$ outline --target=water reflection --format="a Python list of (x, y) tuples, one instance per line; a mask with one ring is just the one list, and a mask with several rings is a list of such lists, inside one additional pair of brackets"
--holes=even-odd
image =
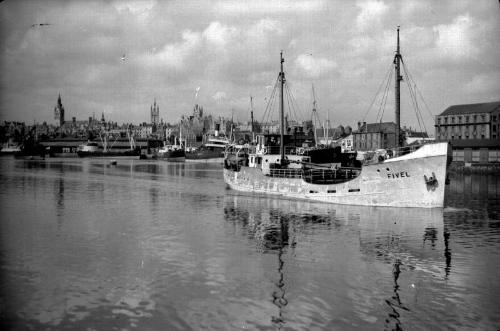
[(487, 188), (476, 186), (475, 179), (453, 182), (448, 188), (448, 207), (443, 210), (338, 206), (254, 195), (245, 195), (225, 189), (219, 166), (128, 160), (118, 160), (117, 166), (109, 166), (105, 160), (77, 159), (70, 160), (48, 159), (44, 163), (13, 160), (0, 161), (0, 205), (2, 210), (0, 263), (3, 267), (5, 296), (0, 301), (8, 304), (4, 315), (13, 317), (12, 328), (57, 329), (234, 329), (352, 330), (413, 329), (494, 329), (500, 322), (498, 312), (499, 272), (495, 266), (500, 265), (500, 205), (495, 185), (499, 179), (480, 180)]
[(285, 260), (286, 251), (289, 246), (289, 221), (294, 218), (292, 215), (285, 213), (279, 208), (273, 208), (261, 210), (260, 212), (254, 209), (249, 209), (239, 206), (237, 197), (234, 197), (233, 203), (228, 203), (225, 199), (224, 214), (226, 221), (233, 222), (239, 222), (248, 232), (248, 236), (256, 240), (258, 248), (262, 253), (276, 254), (277, 258), (276, 266), (277, 278), (273, 281), (274, 287), (272, 294), (271, 293), (272, 303), (278, 308), (276, 313), (271, 316), (271, 321), (279, 330), (285, 325), (284, 310), (288, 303), (286, 296)]
[[(352, 278), (343, 279), (349, 289), (346, 294), (355, 306), (355, 312), (360, 320), (369, 325), (376, 320), (368, 311), (377, 305), (377, 300), (383, 300), (389, 309), (383, 319), (385, 328), (398, 330), (403, 329), (405, 318), (401, 314), (411, 314), (412, 310), (407, 303), (416, 301), (417, 293), (413, 287), (405, 288), (402, 295), (401, 280), (403, 276), (407, 287), (408, 278), (417, 273), (422, 273), (445, 279), (451, 269), (451, 252), (447, 243), (443, 243), (438, 237), (442, 234), (448, 241), (450, 236), (443, 231), (443, 209), (381, 208), (350, 206), (340, 206), (253, 196), (227, 195), (224, 201), (224, 216), (226, 221), (242, 229), (242, 234), (250, 238), (256, 243), (256, 247), (262, 254), (275, 253), (277, 257), (275, 278), (269, 280), (274, 286), (271, 297), (272, 303), (279, 309), (269, 317), (276, 328), (291, 327), (290, 320), (304, 318), (300, 316), (292, 318), (288, 307), (302, 304), (297, 299), (297, 293), (303, 290), (292, 286), (295, 275), (287, 273), (287, 265), (298, 263), (294, 254), (286, 254), (290, 251), (303, 250), (308, 244), (308, 236), (317, 235), (320, 230), (325, 237), (338, 233), (348, 240), (358, 238), (360, 258), (370, 264), (377, 260), (383, 263), (388, 278), (385, 286), (378, 285), (367, 292), (366, 285), (374, 282), (369, 273), (364, 272), (357, 275), (357, 285), (351, 284)], [(316, 259), (327, 259), (329, 264), (331, 258), (343, 260), (342, 254), (347, 254), (356, 259), (354, 252), (324, 250), (320, 242), (315, 242), (313, 253)], [(342, 265), (336, 272), (343, 276)], [(347, 264), (348, 268), (357, 268), (364, 264), (358, 266)], [(335, 291), (343, 292), (345, 288), (336, 288)], [(321, 314), (321, 309), (315, 313)]]
[(451, 259), (452, 255), (449, 242), (450, 242), (450, 232), (449, 232), (447, 227), (445, 225), (443, 233), (445, 249), (444, 251), (445, 261), (445, 279), (448, 279), (451, 269)]
[(57, 189), (53, 191), (56, 192), (56, 206), (58, 221), (58, 225), (60, 221), (62, 224), (62, 218), (64, 210), (64, 187), (65, 179), (61, 177), (57, 182), (58, 183), (57, 188)]
[(468, 208), (472, 209), (477, 213), (482, 213), (478, 217), (486, 217), (492, 219), (500, 219), (500, 210), (495, 207), (499, 205), (500, 193), (500, 176), (493, 174), (457, 174), (455, 173), (451, 175), (452, 180), (447, 188), (445, 196), (445, 205), (449, 207), (460, 208)]
[[(398, 279), (401, 273), (401, 268), (402, 262), (397, 258), (393, 265), (393, 269), (392, 271), (394, 283), (393, 291), (393, 295), (390, 299), (386, 299), (385, 301), (391, 309), (385, 321), (385, 329), (398, 330), (403, 330), (401, 323), (399, 309), (409, 311), (408, 307), (405, 307), (400, 298), (399, 291), (400, 287), (398, 283)], [(395, 324), (392, 327), (392, 321)]]

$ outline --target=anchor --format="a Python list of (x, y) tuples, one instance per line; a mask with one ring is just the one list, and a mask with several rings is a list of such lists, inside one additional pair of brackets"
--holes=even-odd
[(433, 190), (433, 192), (438, 185), (438, 181), (436, 177), (434, 172), (432, 172), (432, 176), (428, 177), (425, 175), (424, 174), (424, 179), (426, 183), (428, 191), (429, 190)]

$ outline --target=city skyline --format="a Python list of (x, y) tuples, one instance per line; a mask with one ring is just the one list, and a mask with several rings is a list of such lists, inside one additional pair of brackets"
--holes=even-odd
[[(500, 99), (500, 46), (497, 41), (500, 30), (500, 4), (496, 1), (401, 1), (263, 1), (38, 1), (0, 2), (0, 63), (3, 75), (0, 84), (0, 120), (56, 123), (53, 111), (60, 93), (68, 119), (75, 117), (80, 120), (103, 112), (110, 121), (135, 123), (150, 122), (150, 107), (155, 99), (161, 108), (159, 116), (166, 122), (176, 122), (183, 116), (191, 113), (195, 103), (203, 105), (206, 113), (242, 121), (250, 120), (250, 96), (253, 96), (255, 119), (261, 122), (269, 94), (279, 69), (279, 52), (284, 51), (285, 73), (300, 110), (299, 120), (311, 118), (313, 84), (320, 117), (325, 121), (328, 116), (333, 127), (340, 125), (354, 126), (359, 121), (374, 122), (378, 117), (378, 101), (370, 106), (392, 63), (396, 46), (396, 28), (401, 25), (401, 53), (426, 104), (420, 104), (426, 130), (433, 135), (434, 117), (451, 105), (496, 101)], [(401, 124), (419, 128), (406, 88), (403, 85)], [(394, 121), (393, 95), (389, 94), (382, 121)]]

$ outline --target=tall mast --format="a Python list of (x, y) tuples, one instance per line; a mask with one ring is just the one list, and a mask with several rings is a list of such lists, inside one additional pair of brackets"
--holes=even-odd
[(397, 47), (396, 54), (394, 59), (395, 69), (395, 120), (396, 124), (395, 141), (395, 147), (400, 147), (400, 138), (399, 140), (400, 132), (400, 85), (402, 78), (400, 74), (400, 68), (401, 56), (400, 52), (399, 25), (397, 28)]
[(283, 53), (281, 50), (280, 55), (280, 109), (280, 162), (283, 166), (285, 157), (284, 148), (284, 96), (283, 98), (284, 92), (284, 88), (285, 78), (283, 70), (283, 66), (284, 60), (282, 54)]
[(250, 96), (250, 103), (251, 111), (250, 116), (251, 114), (251, 125), (252, 139), (252, 143), (254, 140), (254, 125), (253, 108), (253, 98), (254, 97)]
[(315, 124), (318, 117), (317, 115), (316, 108), (316, 101), (315, 96), (314, 85), (312, 84), (313, 103), (312, 116), (313, 133), (314, 134), (315, 146), (319, 145), (318, 144), (317, 134), (316, 130), (316, 126)]

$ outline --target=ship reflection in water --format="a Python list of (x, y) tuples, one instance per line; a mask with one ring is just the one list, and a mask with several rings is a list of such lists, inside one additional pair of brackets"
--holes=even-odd
[[(272, 253), (276, 255), (276, 275), (270, 279), (274, 286), (270, 298), (277, 309), (271, 316), (272, 322), (279, 327), (305, 328), (316, 323), (302, 315), (311, 307), (311, 303), (301, 302), (308, 296), (304, 293), (297, 296), (311, 285), (324, 294), (331, 292), (326, 302), (321, 296), (307, 300), (318, 301), (325, 305), (325, 311), (315, 311), (320, 316), (329, 316), (331, 321), (314, 326), (324, 328), (367, 328), (371, 323), (380, 324), (381, 318), (377, 316), (381, 308), (386, 312), (383, 329), (402, 329), (419, 325), (420, 313), (412, 313), (411, 305), (425, 298), (431, 299), (434, 289), (423, 286), (422, 279), (429, 277), (434, 281), (445, 282), (451, 268), (451, 252), (448, 245), (449, 234), (443, 231), (443, 209), (387, 208), (340, 206), (266, 198), (252, 198), (238, 195), (227, 197), (224, 210), (225, 219), (255, 242), (255, 249), (265, 254)], [(315, 263), (317, 269), (311, 266), (311, 274), (301, 288), (293, 288), (303, 272), (296, 267)], [(322, 275), (325, 271), (335, 278), (324, 283), (314, 281), (330, 276)], [(322, 238), (313, 245), (310, 236)], [(296, 324), (301, 315), (305, 319), (304, 324)], [(425, 300), (423, 306), (414, 310), (425, 309)], [(381, 307), (382, 301), (386, 304), (385, 308)]]
[(343, 206), (238, 193), (225, 187), (219, 165), (123, 160), (114, 165), (102, 160), (49, 159), (42, 162), (0, 158), (1, 253), (2, 279), (0, 297), (0, 323), (3, 329), (73, 329), (238, 330), (242, 329), (329, 330), (497, 329), (499, 325), (500, 261), (500, 179), (496, 177), (451, 177), (445, 209), (393, 208)]

